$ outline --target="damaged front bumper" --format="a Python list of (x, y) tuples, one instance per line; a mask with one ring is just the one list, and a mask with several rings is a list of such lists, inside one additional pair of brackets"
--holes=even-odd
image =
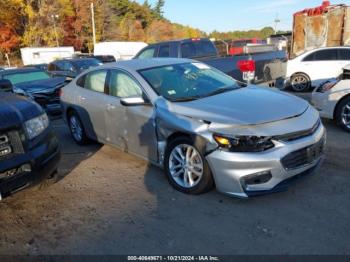
[(214, 177), (215, 183), (218, 191), (233, 196), (244, 198), (283, 190), (295, 178), (312, 171), (322, 162), (323, 156), (323, 150), (326, 139), (326, 131), (322, 124), (313, 135), (290, 142), (276, 142), (276, 147), (265, 152), (253, 153), (235, 153), (229, 152), (219, 149), (209, 154), (206, 158), (209, 164)]

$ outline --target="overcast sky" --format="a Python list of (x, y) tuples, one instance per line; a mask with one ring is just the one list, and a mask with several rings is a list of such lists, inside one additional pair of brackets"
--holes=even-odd
[[(165, 17), (174, 22), (195, 27), (207, 32), (215, 30), (222, 31), (257, 29), (267, 26), (273, 26), (277, 13), (281, 21), (277, 29), (291, 30), (293, 17), (293, 13), (308, 8), (315, 7), (321, 5), (322, 0), (234, 0), (166, 0), (165, 9)], [(350, 5), (350, 0), (332, 0), (331, 3), (334, 4), (344, 3)], [(158, 0), (149, 0), (152, 5)], [(141, 4), (145, 0), (135, 0)]]

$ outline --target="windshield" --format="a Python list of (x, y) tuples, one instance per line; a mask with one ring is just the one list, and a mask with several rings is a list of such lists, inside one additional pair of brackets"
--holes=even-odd
[(210, 96), (240, 88), (240, 87), (235, 80), (221, 72), (206, 65), (201, 63), (188, 63), (184, 64), (178, 64), (143, 70), (139, 72), (151, 86), (157, 94), (171, 101), (192, 100)]
[(88, 69), (102, 65), (102, 64), (99, 60), (95, 59), (83, 59), (75, 61), (74, 60), (74, 65), (78, 72), (84, 71)]
[(30, 72), (25, 72), (9, 74), (4, 75), (3, 78), (8, 80), (14, 85), (23, 83), (28, 82), (41, 80), (45, 80), (50, 78), (50, 77), (46, 72), (42, 71), (32, 71)]

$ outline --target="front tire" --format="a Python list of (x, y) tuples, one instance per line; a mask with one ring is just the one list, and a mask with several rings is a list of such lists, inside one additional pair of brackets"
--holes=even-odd
[(311, 86), (311, 81), (309, 76), (303, 73), (295, 73), (291, 78), (291, 87), (293, 91), (298, 92), (304, 92), (309, 90)]
[(338, 125), (342, 127), (345, 131), (350, 132), (350, 97), (348, 97), (343, 100), (340, 103), (337, 107), (336, 112), (336, 121)]
[(68, 116), (68, 121), (70, 130), (72, 137), (77, 144), (81, 145), (85, 145), (88, 143), (88, 139), (83, 125), (81, 120), (77, 113), (74, 111), (72, 111)]
[(165, 156), (165, 171), (170, 184), (177, 190), (184, 193), (197, 195), (199, 194), (203, 194), (211, 190), (214, 186), (214, 181), (208, 164), (203, 154), (203, 150), (197, 147), (190, 138), (184, 137), (179, 137), (170, 142), (167, 148)]

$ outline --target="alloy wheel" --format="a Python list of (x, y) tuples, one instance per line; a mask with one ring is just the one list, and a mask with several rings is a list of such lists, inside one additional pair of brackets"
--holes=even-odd
[(346, 127), (350, 129), (350, 103), (347, 104), (343, 107), (341, 116), (342, 122)]
[(295, 91), (303, 91), (308, 88), (309, 84), (309, 81), (307, 77), (303, 75), (296, 75), (292, 80), (292, 86)]
[(71, 132), (75, 140), (79, 142), (82, 141), (83, 137), (83, 130), (80, 123), (79, 119), (74, 115), (70, 117), (70, 126)]
[(169, 170), (172, 177), (175, 182), (181, 187), (189, 189), (197, 186), (200, 182), (203, 176), (204, 167), (202, 158), (200, 154), (192, 145), (182, 144), (175, 147), (172, 151), (170, 155), (169, 162)]

